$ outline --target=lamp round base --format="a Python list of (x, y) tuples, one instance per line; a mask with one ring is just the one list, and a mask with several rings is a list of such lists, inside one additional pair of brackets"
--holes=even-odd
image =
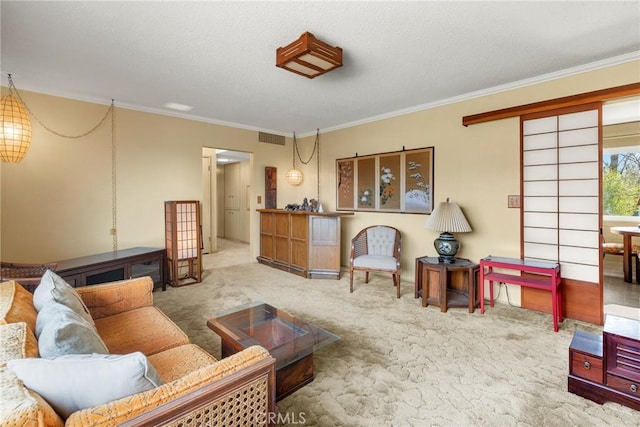
[(434, 246), (439, 256), (439, 261), (447, 263), (455, 263), (455, 256), (459, 250), (460, 244), (451, 233), (443, 232), (438, 238), (434, 240)]

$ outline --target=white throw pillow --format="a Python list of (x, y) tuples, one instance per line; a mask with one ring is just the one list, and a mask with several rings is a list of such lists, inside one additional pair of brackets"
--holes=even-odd
[(41, 358), (52, 358), (72, 354), (90, 354), (94, 353), (109, 354), (108, 349), (99, 335), (95, 327), (79, 314), (65, 305), (50, 300), (39, 312), (36, 319), (36, 335), (38, 339), (38, 347)]
[(31, 358), (11, 360), (7, 365), (29, 389), (39, 394), (64, 418), (76, 411), (95, 406), (152, 389), (162, 384), (160, 376), (140, 351), (125, 355), (69, 355), (53, 359)]
[(51, 270), (47, 270), (42, 277), (40, 283), (35, 289), (33, 297), (33, 302), (34, 306), (38, 312), (50, 301), (55, 301), (70, 308), (85, 318), (90, 323), (94, 326), (94, 322), (88, 309), (75, 289), (71, 286), (63, 279)]

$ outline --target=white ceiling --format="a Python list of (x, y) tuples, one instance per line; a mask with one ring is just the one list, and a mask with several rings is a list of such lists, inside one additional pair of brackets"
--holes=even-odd
[[(330, 130), (539, 80), (541, 75), (559, 75), (640, 58), (640, 3), (636, 1), (503, 2), (405, 1), (349, 2), (327, 1), (191, 2), (187, 1), (141, 2), (17, 2), (4, 0), (0, 3), (2, 84), (6, 86), (9, 72), (18, 90), (27, 90), (108, 104), (113, 98), (118, 106), (287, 135), (295, 131), (300, 137)], [(308, 79), (275, 67), (275, 49), (296, 40), (305, 30), (344, 50), (344, 66), (318, 78)], [(168, 101), (193, 106), (192, 110), (182, 114), (163, 107)]]

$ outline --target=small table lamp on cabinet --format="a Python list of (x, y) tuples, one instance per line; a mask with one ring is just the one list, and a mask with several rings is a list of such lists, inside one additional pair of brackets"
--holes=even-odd
[(472, 231), (471, 227), (467, 221), (459, 206), (454, 202), (450, 202), (448, 197), (446, 202), (441, 202), (432, 213), (425, 224), (425, 228), (441, 232), (439, 236), (434, 242), (434, 246), (439, 256), (439, 261), (452, 264), (455, 263), (455, 256), (459, 250), (460, 244), (455, 238), (452, 233), (468, 232)]

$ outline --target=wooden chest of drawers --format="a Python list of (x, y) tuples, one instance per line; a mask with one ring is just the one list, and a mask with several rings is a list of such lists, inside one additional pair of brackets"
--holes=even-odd
[(599, 335), (592, 334), (578, 330), (575, 333), (570, 346), (570, 374), (591, 381), (602, 384), (604, 380), (603, 370), (602, 339)]
[(606, 319), (602, 336), (591, 334), (581, 331), (576, 331), (569, 349), (569, 364), (568, 391), (594, 401), (601, 404), (608, 401), (612, 401), (640, 411), (640, 342), (640, 321), (608, 315)]

